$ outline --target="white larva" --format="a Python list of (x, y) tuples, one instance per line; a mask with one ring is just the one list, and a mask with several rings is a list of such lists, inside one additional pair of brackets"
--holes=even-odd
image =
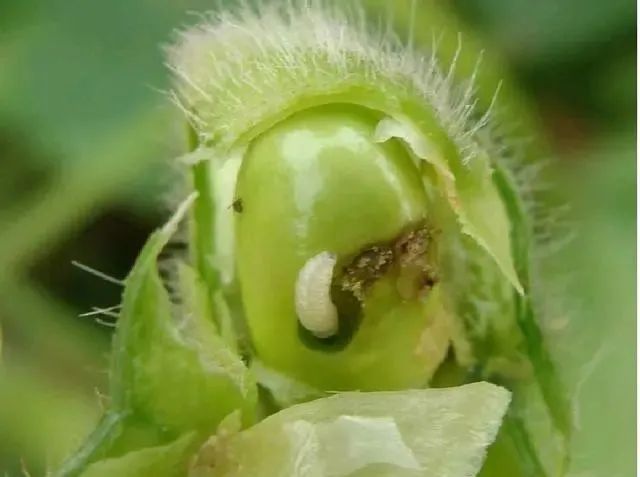
[(331, 299), (331, 286), (333, 271), (336, 261), (336, 256), (328, 252), (322, 252), (309, 259), (299, 271), (295, 287), (295, 306), (298, 319), (303, 327), (319, 338), (325, 338), (335, 335), (338, 330), (338, 315), (337, 310)]

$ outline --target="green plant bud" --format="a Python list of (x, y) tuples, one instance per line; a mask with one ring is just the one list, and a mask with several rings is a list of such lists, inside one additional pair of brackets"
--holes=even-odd
[[(259, 383), (269, 389), (279, 407), (331, 390), (378, 390), (449, 385), (487, 378), (521, 390), (532, 385), (553, 431), (566, 443), (572, 429), (568, 403), (532, 308), (529, 270), (532, 219), (527, 216), (526, 193), (515, 179), (517, 162), (509, 161), (492, 137), (492, 111), (474, 111), (474, 76), (461, 86), (453, 85), (455, 63), (443, 70), (432, 56), (424, 56), (385, 31), (369, 28), (364, 20), (320, 3), (270, 4), (215, 12), (203, 24), (186, 31), (169, 53), (176, 80), (176, 102), (186, 114), (193, 132), (193, 185), (200, 194), (194, 210), (192, 236), (194, 264), (211, 294), (223, 295), (237, 328), (245, 332), (247, 353)], [(520, 439), (519, 451), (542, 469), (538, 455), (548, 438), (535, 437), (522, 392), (514, 397), (512, 441)], [(546, 473), (567, 464), (562, 445), (550, 460)]]
[[(426, 384), (453, 340), (463, 361), (465, 341), (460, 323), (442, 324), (460, 311), (451, 290), (467, 295), (481, 280), (470, 280), (466, 261), (459, 267), (451, 257), (473, 254), (487, 256), (491, 262), (480, 272), (494, 282), (507, 283), (519, 294), (524, 292), (513, 262), (510, 219), (492, 176), (491, 156), (475, 133), (484, 124), (473, 121), (465, 102), (470, 101), (470, 88), (459, 98), (433, 61), (426, 62), (356, 29), (343, 28), (338, 37), (329, 34), (342, 20), (315, 8), (287, 11), (266, 7), (261, 14), (241, 11), (243, 28), (233, 28), (221, 19), (190, 31), (172, 54), (179, 83), (179, 92), (201, 144), (193, 154), (195, 186), (200, 193), (194, 229), (194, 253), (202, 276), (213, 290), (226, 289), (227, 300), (239, 302), (257, 359), (292, 378), (323, 389), (389, 389)], [(322, 252), (336, 257), (328, 291), (324, 262), (325, 279), (307, 272), (306, 263)], [(423, 250), (410, 260), (398, 250), (412, 233), (424, 244), (403, 244)], [(321, 324), (323, 315), (330, 324), (315, 333), (305, 323)], [(467, 237), (475, 247), (456, 247), (461, 235)], [(313, 300), (296, 300), (296, 289)], [(383, 360), (390, 373), (376, 372)], [(320, 281), (325, 289), (306, 293)], [(513, 295), (496, 297), (513, 303)]]
[[(183, 33), (168, 52), (177, 90), (171, 95), (188, 119), (191, 151), (183, 157), (195, 195), (162, 230), (150, 237), (126, 283), (123, 307), (113, 347), (111, 407), (93, 435), (60, 475), (76, 475), (90, 463), (95, 476), (131, 466), (145, 473), (184, 468), (186, 456), (220, 425), (221, 429), (198, 456), (206, 464), (192, 476), (386, 475), (389, 464), (401, 475), (476, 475), (486, 447), (492, 442), (508, 402), (504, 389), (474, 381), (492, 381), (513, 391), (513, 402), (487, 459), (485, 476), (500, 468), (515, 477), (562, 476), (567, 464), (566, 449), (572, 427), (568, 403), (532, 304), (530, 264), (533, 223), (515, 161), (509, 161), (493, 137), (491, 111), (475, 111), (474, 72), (465, 85), (453, 85), (455, 58), (448, 70), (387, 31), (370, 28), (364, 17), (313, 1), (243, 5), (234, 10), (217, 9), (203, 23)], [(157, 257), (185, 213), (190, 256), (177, 258), (177, 300), (171, 301), (156, 271)], [(227, 429), (237, 417), (239, 428), (253, 423), (258, 410), (278, 413), (245, 431)], [(287, 440), (282, 446), (270, 446), (275, 435)], [(414, 389), (455, 386), (451, 391)], [(308, 454), (306, 444), (327, 455)], [(373, 448), (357, 448), (370, 437)], [(214, 470), (204, 453), (216, 456)], [(356, 460), (342, 450), (353, 447)], [(346, 394), (325, 398), (332, 391)]]
[[(345, 105), (311, 108), (281, 122), (255, 140), (246, 153), (237, 182), (236, 195), (243, 202), (243, 211), (236, 214), (238, 276), (247, 322), (257, 355), (265, 364), (321, 389), (399, 389), (424, 385), (445, 356), (448, 340), (446, 332), (427, 348), (422, 342), (425, 331), (439, 327), (439, 299), (434, 226), (430, 224), (426, 197), (418, 169), (399, 142), (376, 143), (374, 139), (377, 118), (361, 108)], [(315, 333), (304, 319), (315, 312), (317, 321), (329, 322), (329, 334)]]

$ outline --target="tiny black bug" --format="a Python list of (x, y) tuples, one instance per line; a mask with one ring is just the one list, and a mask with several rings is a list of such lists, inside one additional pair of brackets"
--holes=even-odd
[(244, 207), (243, 202), (241, 198), (236, 198), (233, 202), (230, 207), (237, 213), (242, 213), (244, 209)]

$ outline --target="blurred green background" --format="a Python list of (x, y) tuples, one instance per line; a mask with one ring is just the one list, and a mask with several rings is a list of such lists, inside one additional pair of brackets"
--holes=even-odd
[[(173, 175), (169, 160), (182, 152), (183, 127), (164, 92), (169, 86), (161, 46), (170, 40), (174, 28), (194, 23), (213, 0), (0, 0), (0, 318), (3, 338), (0, 377), (0, 476), (43, 475), (79, 442), (96, 420), (104, 401), (109, 340), (112, 328), (80, 313), (119, 304), (121, 287), (91, 276), (71, 265), (73, 259), (119, 278), (124, 277), (150, 231), (164, 221)], [(635, 419), (636, 201), (636, 6), (633, 0), (418, 0), (416, 14), (416, 44), (429, 43), (434, 36), (441, 36), (441, 54), (445, 61), (454, 54), (459, 30), (464, 44), (457, 74), (469, 73), (481, 47), (486, 51), (478, 85), (481, 105), (487, 106), (499, 80), (505, 81), (497, 105), (506, 122), (524, 141), (526, 154), (550, 159), (560, 191), (571, 205), (572, 242), (544, 266), (549, 272), (560, 304), (548, 326), (576, 400), (575, 414), (578, 425), (572, 473), (573, 477), (632, 476), (636, 455)], [(394, 19), (400, 31), (406, 31), (411, 9), (409, 0), (364, 1), (375, 15)]]

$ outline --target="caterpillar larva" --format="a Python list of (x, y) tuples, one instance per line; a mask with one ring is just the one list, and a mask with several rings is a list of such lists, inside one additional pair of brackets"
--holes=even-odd
[(338, 312), (331, 299), (331, 285), (334, 267), (336, 263), (336, 257), (328, 252), (321, 252), (308, 260), (300, 270), (295, 286), (295, 307), (298, 318), (302, 326), (318, 338), (326, 338), (334, 335), (338, 330)]

